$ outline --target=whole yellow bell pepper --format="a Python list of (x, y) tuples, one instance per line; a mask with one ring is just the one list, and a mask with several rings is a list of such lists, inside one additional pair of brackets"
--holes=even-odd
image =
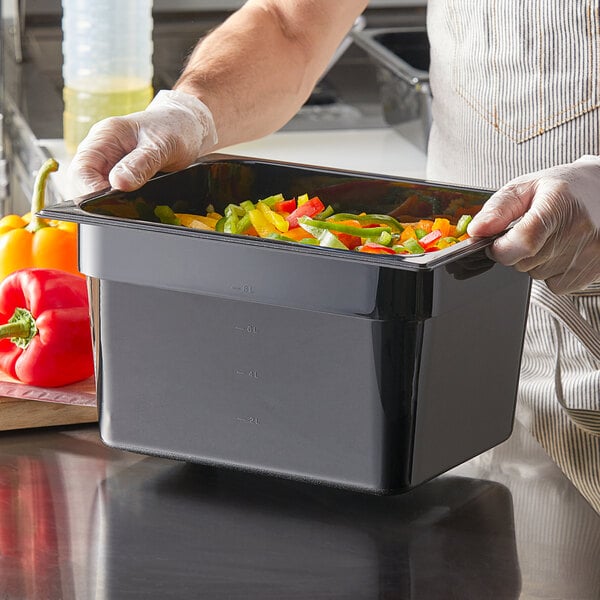
[(77, 224), (58, 221), (46, 221), (35, 214), (44, 207), (46, 182), (49, 175), (58, 169), (58, 163), (53, 159), (48, 159), (39, 170), (35, 182), (31, 205), (31, 212), (23, 216), (12, 214), (0, 218), (0, 281), (16, 270), (33, 267), (58, 269), (80, 275), (77, 260)]

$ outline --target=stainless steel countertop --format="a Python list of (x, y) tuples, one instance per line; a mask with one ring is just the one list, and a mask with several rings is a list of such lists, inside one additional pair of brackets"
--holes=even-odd
[(409, 493), (393, 497), (376, 497), (284, 480), (143, 456), (110, 449), (101, 443), (95, 425), (4, 433), (0, 437), (0, 598), (34, 600), (237, 598), (251, 599), (390, 598), (435, 600), (532, 599), (590, 600), (600, 598), (600, 519), (519, 423), (510, 439), (505, 443)]

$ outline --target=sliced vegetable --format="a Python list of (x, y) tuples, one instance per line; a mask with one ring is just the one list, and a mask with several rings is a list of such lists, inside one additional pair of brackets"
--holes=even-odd
[(344, 249), (348, 249), (338, 238), (336, 235), (323, 226), (324, 222), (314, 220), (307, 217), (299, 217), (299, 225), (319, 241), (319, 245), (325, 247)]
[(288, 221), (290, 229), (299, 226), (298, 219), (303, 216), (312, 217), (323, 211), (326, 208), (318, 197), (314, 197), (299, 205), (286, 219)]
[(416, 239), (411, 238), (404, 241), (403, 246), (407, 249), (410, 254), (421, 254), (425, 252), (425, 250), (423, 247)]
[(427, 249), (431, 247), (437, 243), (442, 237), (442, 231), (439, 229), (434, 229), (428, 234), (420, 239), (418, 242), (422, 247), (422, 248)]
[(161, 223), (172, 225), (181, 225), (181, 222), (170, 207), (166, 205), (159, 205), (155, 207), (154, 212), (155, 216), (159, 219)]
[[(467, 238), (466, 228), (472, 218), (470, 214), (461, 216), (456, 224), (444, 216), (424, 218), (406, 216), (406, 224), (389, 214), (345, 213), (336, 213), (331, 205), (325, 206), (317, 196), (311, 197), (303, 193), (295, 199), (286, 200), (283, 194), (276, 194), (255, 202), (247, 200), (239, 204), (227, 204), (222, 216), (210, 205), (205, 216), (186, 213), (173, 213), (168, 206), (157, 206), (155, 212), (163, 222), (221, 232), (254, 236), (288, 242), (294, 242), (378, 254), (419, 254), (441, 250)], [(0, 220), (0, 236), (4, 225), (21, 223), (21, 219)], [(439, 209), (444, 202), (433, 198), (428, 200), (430, 208)], [(422, 203), (425, 199), (409, 199), (403, 204)]]
[(402, 232), (404, 228), (401, 223), (397, 221), (394, 217), (388, 215), (372, 214), (367, 214), (355, 215), (348, 213), (338, 213), (329, 217), (329, 220), (334, 221), (351, 219), (355, 219), (362, 225), (374, 225), (387, 226), (393, 231)]
[(363, 238), (377, 238), (384, 232), (390, 233), (390, 229), (386, 226), (378, 227), (359, 227), (333, 221), (320, 221), (306, 217), (301, 217), (298, 221), (300, 225), (306, 229), (305, 224), (307, 224), (315, 228), (328, 230), (336, 232), (345, 233)]
[(455, 235), (457, 238), (463, 235), (467, 232), (467, 228), (473, 217), (469, 214), (464, 214), (460, 216), (460, 217), (456, 225), (456, 230)]

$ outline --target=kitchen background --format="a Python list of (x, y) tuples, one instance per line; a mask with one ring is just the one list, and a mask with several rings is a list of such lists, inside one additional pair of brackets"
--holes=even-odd
[[(61, 0), (0, 0), (0, 130), (0, 213), (6, 214), (10, 212), (23, 213), (27, 211), (35, 173), (49, 154), (61, 154), (63, 102)], [(283, 130), (300, 132), (342, 132), (390, 129), (383, 117), (375, 67), (364, 51), (352, 43), (320, 83), (308, 103)], [(219, 23), (242, 4), (242, 0), (154, 0), (153, 16), (154, 20), (153, 41), (154, 91), (172, 87), (186, 56), (199, 37)], [(425, 25), (426, 0), (372, 0), (365, 14), (367, 27)], [(60, 191), (50, 185), (47, 202), (61, 199)]]

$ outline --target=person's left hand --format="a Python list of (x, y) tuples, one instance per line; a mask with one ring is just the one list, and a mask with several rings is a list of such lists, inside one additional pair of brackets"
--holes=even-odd
[(504, 265), (513, 265), (517, 270), (529, 273), (533, 278), (545, 280), (549, 288), (558, 295), (581, 290), (600, 279), (600, 157), (586, 156), (572, 163), (554, 167), (516, 178), (492, 195), (470, 224), (467, 232), (473, 237), (484, 237), (498, 234), (505, 230), (513, 221), (518, 221), (511, 228), (493, 242), (489, 249), (489, 254), (492, 259)]

